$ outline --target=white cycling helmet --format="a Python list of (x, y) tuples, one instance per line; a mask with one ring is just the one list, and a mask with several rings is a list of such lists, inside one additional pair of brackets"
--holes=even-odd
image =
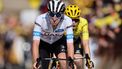
[(65, 10), (65, 5), (62, 1), (58, 0), (53, 0), (49, 1), (49, 2), (47, 6), (49, 11), (52, 12), (64, 12)]

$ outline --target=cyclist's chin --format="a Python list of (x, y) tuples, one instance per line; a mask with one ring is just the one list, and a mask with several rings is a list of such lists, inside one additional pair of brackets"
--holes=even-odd
[(52, 20), (51, 21), (52, 26), (53, 25), (57, 25), (59, 22), (59, 20), (54, 20), (56, 21)]
[(52, 24), (53, 26), (57, 26), (59, 22), (53, 22)]

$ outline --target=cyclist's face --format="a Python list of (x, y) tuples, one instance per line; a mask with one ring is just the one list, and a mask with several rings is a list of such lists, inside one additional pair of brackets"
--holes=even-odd
[(79, 21), (79, 19), (72, 19), (74, 28), (76, 25), (77, 27), (77, 25)]
[(52, 25), (54, 26), (58, 25), (59, 22), (62, 15), (63, 14), (59, 13), (49, 12), (50, 20)]

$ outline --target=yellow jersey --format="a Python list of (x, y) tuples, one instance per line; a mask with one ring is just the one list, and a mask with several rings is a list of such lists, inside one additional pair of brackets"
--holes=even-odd
[(88, 40), (89, 38), (88, 23), (87, 20), (85, 18), (79, 17), (79, 23), (74, 27), (74, 31), (72, 32), (74, 32), (74, 36), (75, 38), (79, 37), (84, 40)]

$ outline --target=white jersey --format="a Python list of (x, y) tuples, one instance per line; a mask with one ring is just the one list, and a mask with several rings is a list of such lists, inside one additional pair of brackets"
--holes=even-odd
[(49, 18), (48, 13), (45, 13), (37, 17), (37, 19), (36, 19), (34, 28), (33, 33), (33, 40), (40, 40), (40, 39), (50, 44), (51, 44), (60, 39), (64, 34), (65, 31), (66, 33), (66, 38), (67, 42), (73, 42), (73, 32), (71, 24), (72, 26), (72, 19), (68, 17), (65, 15), (62, 17), (57, 27), (55, 28), (57, 29), (53, 29), (53, 28), (50, 22)]

